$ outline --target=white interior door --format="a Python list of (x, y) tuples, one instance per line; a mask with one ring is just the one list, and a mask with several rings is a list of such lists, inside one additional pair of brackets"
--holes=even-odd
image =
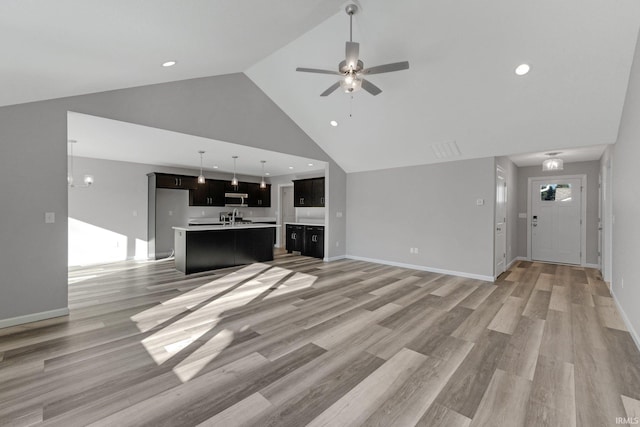
[(532, 179), (531, 196), (531, 254), (533, 260), (573, 264), (581, 264), (581, 244), (582, 192), (581, 179), (577, 178), (566, 179), (558, 178), (546, 179)]
[(498, 166), (496, 173), (496, 197), (495, 220), (495, 278), (506, 270), (506, 216), (507, 188), (504, 170)]

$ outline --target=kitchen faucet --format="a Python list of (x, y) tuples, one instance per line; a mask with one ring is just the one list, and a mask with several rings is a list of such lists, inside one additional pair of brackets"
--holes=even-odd
[(237, 216), (239, 212), (237, 208), (234, 208), (232, 212), (232, 214), (231, 225), (233, 226), (235, 225), (235, 221), (236, 217)]

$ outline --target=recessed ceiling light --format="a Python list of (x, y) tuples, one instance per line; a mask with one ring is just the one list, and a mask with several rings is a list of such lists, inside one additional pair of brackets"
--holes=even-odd
[(291, 170), (295, 168), (293, 166), (289, 166), (289, 167), (287, 168)]
[(308, 166), (311, 166), (309, 167), (313, 166), (313, 163), (308, 163)]
[(527, 74), (530, 70), (530, 66), (527, 64), (520, 64), (520, 65), (516, 67), (515, 72), (517, 75), (522, 76)]
[(177, 61), (167, 61), (162, 64), (163, 67), (169, 67), (173, 66), (177, 64)]
[(338, 122), (334, 120), (332, 120), (331, 122), (330, 120), (330, 125), (334, 127), (337, 127), (338, 126)]
[(218, 165), (214, 165), (213, 168), (213, 169), (217, 169), (220, 167)]
[(265, 172), (265, 175), (268, 176), (271, 174), (269, 172)]

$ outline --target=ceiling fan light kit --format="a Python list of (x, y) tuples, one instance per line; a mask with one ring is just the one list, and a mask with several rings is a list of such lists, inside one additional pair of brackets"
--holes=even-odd
[(409, 65), (408, 61), (399, 62), (381, 65), (369, 68), (364, 68), (364, 63), (359, 58), (359, 43), (353, 41), (353, 15), (358, 11), (358, 7), (354, 4), (347, 5), (345, 10), (350, 20), (350, 40), (346, 42), (345, 55), (345, 59), (339, 63), (337, 71), (298, 67), (295, 71), (313, 73), (337, 75), (342, 78), (319, 95), (322, 96), (327, 96), (340, 87), (347, 93), (352, 93), (362, 88), (374, 96), (379, 94), (383, 91), (378, 87), (369, 81), (364, 79), (363, 76), (368, 75), (379, 74), (408, 69)]

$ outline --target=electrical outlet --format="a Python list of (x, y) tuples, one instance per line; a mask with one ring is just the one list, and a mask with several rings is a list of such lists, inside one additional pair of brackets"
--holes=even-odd
[(138, 215), (138, 214), (137, 210), (133, 210), (132, 215), (134, 216), (132, 217), (137, 217)]
[(173, 216), (173, 211), (169, 210), (171, 211), (168, 211), (168, 215), (171, 216)]
[(343, 213), (339, 211), (340, 212), (336, 212), (336, 217), (340, 218), (343, 217)]
[(412, 246), (410, 249), (410, 253), (413, 254), (414, 253), (414, 249)]
[(621, 278), (621, 287), (623, 290), (624, 286), (624, 278)]
[(339, 247), (340, 243), (339, 241), (336, 241), (336, 247)]
[(45, 212), (45, 223), (51, 224), (49, 223), (55, 223), (55, 213), (53, 212)]
[(414, 253), (417, 254), (419, 253), (419, 248), (414, 248)]

